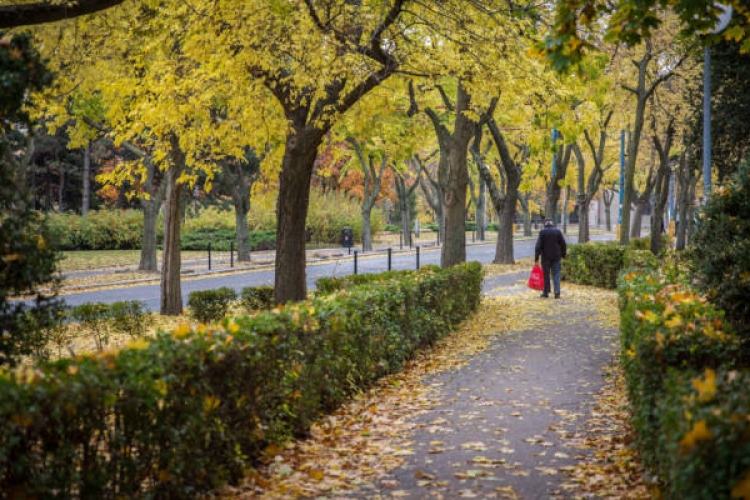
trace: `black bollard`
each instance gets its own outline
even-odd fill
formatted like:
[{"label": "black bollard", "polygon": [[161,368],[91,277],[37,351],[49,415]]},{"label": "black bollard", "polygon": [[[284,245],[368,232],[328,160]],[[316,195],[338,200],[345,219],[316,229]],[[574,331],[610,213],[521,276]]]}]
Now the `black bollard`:
[{"label": "black bollard", "polygon": [[358,269],[358,253],[355,249],[354,254],[354,270],[353,274],[356,275],[357,275]]},{"label": "black bollard", "polygon": [[209,241],[208,246],[208,269],[210,272],[211,268],[211,244]]},{"label": "black bollard", "polygon": [[418,246],[416,246],[416,269],[419,270],[420,268],[420,247]]},{"label": "black bollard", "polygon": [[234,240],[231,240],[230,243],[230,267],[233,268],[234,258],[233,260],[234,246]]},{"label": "black bollard", "polygon": [[390,248],[387,249],[388,263],[388,271],[391,271],[392,263],[392,249]]}]

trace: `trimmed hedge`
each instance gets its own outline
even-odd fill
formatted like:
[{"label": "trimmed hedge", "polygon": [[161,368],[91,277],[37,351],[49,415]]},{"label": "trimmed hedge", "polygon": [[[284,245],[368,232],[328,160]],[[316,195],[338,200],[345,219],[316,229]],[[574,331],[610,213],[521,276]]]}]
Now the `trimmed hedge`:
[{"label": "trimmed hedge", "polygon": [[432,344],[475,309],[481,297],[482,266],[476,262],[441,270],[430,269],[391,281],[353,288],[251,316],[224,319],[221,327],[182,327],[151,339],[135,339],[128,348],[1,373],[0,383],[0,491],[27,498],[191,498],[225,483],[239,480],[246,464],[256,461],[267,446],[308,431],[310,423],[383,375],[399,370],[419,348]]},{"label": "trimmed hedge", "polygon": [[143,229],[143,214],[137,210],[100,210],[90,212],[85,216],[69,213],[58,214],[54,213],[47,214],[46,218],[53,236],[54,244],[58,250],[117,250],[140,249]]},{"label": "trimmed hedge", "polygon": [[567,256],[562,267],[562,278],[578,284],[595,286],[610,289],[616,289],[619,274],[624,268],[637,267],[656,268],[659,264],[655,256],[646,250],[640,250],[620,245],[615,242],[590,242],[583,244],[569,245]]},{"label": "trimmed hedge", "polygon": [[247,312],[252,312],[256,310],[264,310],[271,309],[274,305],[274,286],[259,286],[257,287],[246,287],[241,290],[241,303]]},{"label": "trimmed hedge", "polygon": [[[621,314],[621,360],[625,373],[632,423],[637,434],[636,441],[646,466],[659,477],[663,490],[668,493],[667,498],[717,498],[713,493],[704,495],[676,483],[706,481],[711,484],[724,481],[722,488],[732,487],[726,482],[728,472],[710,461],[694,460],[684,460],[680,454],[686,451],[679,444],[691,427],[695,411],[684,396],[686,386],[703,387],[709,382],[695,383],[697,374],[733,369],[738,365],[740,357],[740,341],[724,318],[724,313],[685,285],[668,283],[654,270],[635,269],[623,272],[618,288]],[[732,428],[736,425],[731,418],[721,424],[716,421],[715,426]],[[729,445],[724,442],[715,448]],[[730,400],[736,396],[726,395]],[[698,431],[705,432],[701,426]]]},{"label": "trimmed hedge", "polygon": [[[234,229],[228,229],[220,228],[216,229],[205,228],[185,233],[181,237],[181,249],[203,251],[207,250],[210,243],[212,250],[219,251],[229,251],[236,239],[236,234]],[[252,251],[275,249],[276,245],[276,231],[250,231],[248,237],[250,247]],[[236,243],[234,247],[236,250]]]},{"label": "trimmed hedge", "polygon": [[190,310],[190,316],[203,323],[207,323],[216,322],[222,319],[227,313],[231,304],[237,297],[235,290],[227,287],[221,287],[217,289],[190,292],[188,299],[188,307]]},{"label": "trimmed hedge", "polygon": [[664,484],[664,497],[671,499],[692,499],[711,500],[721,498],[746,498],[750,490],[750,372],[707,369],[696,373],[675,371],[666,379],[666,391],[659,403],[658,410],[662,431],[659,437],[661,465],[660,473]]}]

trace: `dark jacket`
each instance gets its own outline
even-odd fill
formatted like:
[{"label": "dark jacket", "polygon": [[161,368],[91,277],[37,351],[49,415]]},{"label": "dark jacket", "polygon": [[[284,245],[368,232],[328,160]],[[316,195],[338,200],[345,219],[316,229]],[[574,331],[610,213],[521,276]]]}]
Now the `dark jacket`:
[{"label": "dark jacket", "polygon": [[543,260],[555,261],[566,257],[567,247],[565,239],[562,233],[559,229],[550,226],[541,230],[535,247],[535,262],[541,256]]}]

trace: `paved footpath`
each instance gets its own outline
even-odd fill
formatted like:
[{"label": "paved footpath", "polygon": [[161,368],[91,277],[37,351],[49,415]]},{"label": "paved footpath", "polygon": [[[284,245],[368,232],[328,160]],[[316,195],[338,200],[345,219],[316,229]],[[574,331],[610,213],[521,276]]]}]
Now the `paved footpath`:
[{"label": "paved footpath", "polygon": [[[417,417],[416,431],[411,437],[413,454],[406,456],[405,462],[376,483],[336,497],[350,499],[382,499],[399,498],[422,499],[486,498],[549,499],[574,497],[564,486],[566,472],[586,452],[581,433],[594,403],[593,397],[604,383],[604,369],[616,354],[617,334],[612,317],[605,317],[597,309],[603,298],[594,299],[591,289],[563,285],[562,300],[542,299],[523,285],[527,272],[510,275],[490,277],[485,282],[485,300],[508,300],[511,294],[516,317],[522,317],[511,330],[492,332],[490,344],[486,350],[470,358],[463,367],[430,377],[426,382],[433,390],[438,403],[434,409]],[[611,292],[604,292],[604,298],[611,306],[615,299]]]}]

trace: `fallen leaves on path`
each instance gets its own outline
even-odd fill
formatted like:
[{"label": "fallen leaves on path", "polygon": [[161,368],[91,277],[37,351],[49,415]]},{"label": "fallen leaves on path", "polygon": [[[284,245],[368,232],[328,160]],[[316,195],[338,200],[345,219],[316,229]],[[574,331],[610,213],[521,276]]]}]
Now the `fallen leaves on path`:
[{"label": "fallen leaves on path", "polygon": [[[418,418],[441,403],[439,389],[425,383],[426,376],[463,367],[471,357],[483,351],[495,340],[573,315],[589,315],[604,327],[615,328],[619,321],[615,293],[565,284],[562,300],[542,299],[530,291],[508,295],[485,297],[477,312],[456,331],[411,363],[403,372],[381,380],[376,386],[314,425],[309,439],[291,442],[282,449],[269,449],[263,465],[248,474],[240,486],[223,488],[216,496],[232,500],[315,498],[359,498],[350,491],[370,485],[387,495],[376,498],[408,497],[410,492],[402,489],[391,473],[407,460],[416,445],[412,440]],[[579,433],[564,432],[565,453],[540,436],[530,436],[526,442],[539,447],[539,453],[563,461],[560,466],[537,466],[533,474],[562,479],[561,493],[567,498],[649,498],[637,458],[628,447],[629,440],[624,407],[624,390],[616,368],[612,367],[606,386],[596,397],[596,404]],[[465,463],[469,468],[455,471],[453,481],[494,480],[496,474],[490,470],[500,467],[513,476],[529,476],[529,471],[503,459],[487,458],[485,442],[467,441],[458,448],[476,455]],[[435,429],[435,438],[427,443],[429,456],[439,457],[451,449],[441,438],[450,422],[436,415],[427,430]],[[501,484],[484,491],[481,498],[521,498],[513,486]],[[444,485],[451,479],[420,470],[413,473],[418,485]],[[563,409],[553,409],[560,428],[581,418],[583,414]],[[477,491],[468,488],[457,491],[462,498],[477,498]],[[519,411],[532,411],[528,404],[516,401]],[[506,392],[511,397],[523,398],[509,387]],[[517,272],[517,268],[497,269],[493,272]],[[477,401],[477,405],[492,405],[492,401]],[[571,449],[580,450],[573,458]],[[522,370],[522,366],[507,368]],[[508,458],[514,451],[508,448]]]}]

